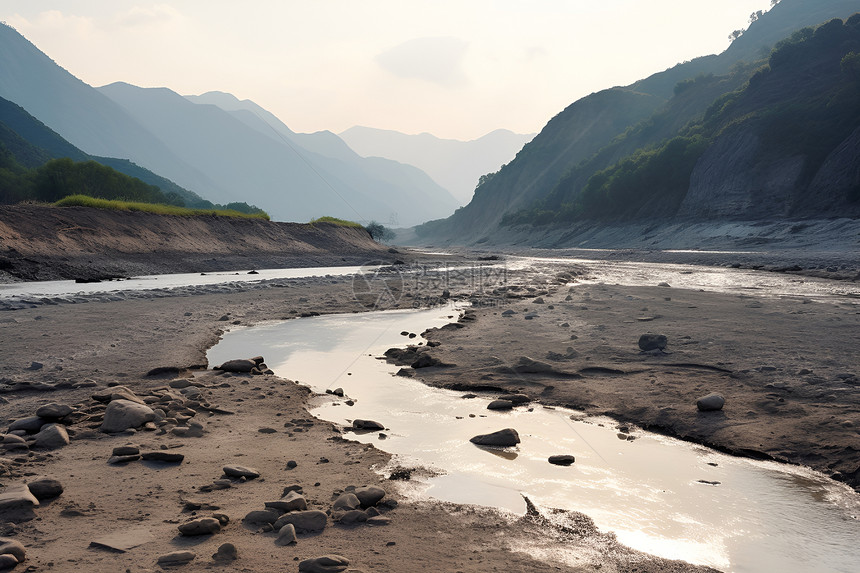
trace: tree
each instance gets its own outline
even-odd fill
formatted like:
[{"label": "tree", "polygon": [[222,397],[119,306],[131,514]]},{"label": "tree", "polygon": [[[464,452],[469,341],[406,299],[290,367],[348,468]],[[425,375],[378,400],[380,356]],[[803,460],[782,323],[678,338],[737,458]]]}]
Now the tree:
[{"label": "tree", "polygon": [[372,221],[364,227],[373,239],[379,242],[384,242],[392,240],[395,235],[392,231],[376,221]]},{"label": "tree", "polygon": [[737,39],[744,34],[744,30],[740,29],[736,29],[738,30],[733,31],[728,37],[731,42],[735,41]]}]

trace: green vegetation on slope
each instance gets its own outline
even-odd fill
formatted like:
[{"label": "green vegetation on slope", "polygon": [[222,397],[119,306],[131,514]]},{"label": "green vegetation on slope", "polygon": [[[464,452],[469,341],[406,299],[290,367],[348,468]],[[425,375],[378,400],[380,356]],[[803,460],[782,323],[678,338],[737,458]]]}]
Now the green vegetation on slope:
[{"label": "green vegetation on slope", "polygon": [[162,215],[183,216],[187,217],[196,216],[210,216],[269,219],[268,215],[264,213],[249,214],[230,209],[219,209],[215,210],[205,209],[194,209],[173,205],[101,199],[85,195],[69,195],[53,203],[55,207],[69,207],[76,206],[125,211],[138,211]]},{"label": "green vegetation on slope", "polygon": [[364,228],[364,226],[356,222],[338,218],[330,216],[324,216],[317,218],[313,219],[308,223],[312,225],[316,223],[326,223],[338,225],[347,227]]},{"label": "green vegetation on slope", "polygon": [[[626,132],[591,158],[570,171],[546,197],[503,219],[505,225],[525,224],[540,225],[586,220],[613,221],[672,216],[676,213],[688,190],[692,173],[700,157],[717,138],[735,130],[751,130],[762,140],[761,155],[805,157],[802,183],[809,183],[830,153],[860,125],[860,14],[845,21],[834,20],[815,29],[805,28],[777,45],[765,66],[752,73],[749,67],[735,71],[750,78],[740,89],[718,96],[701,118],[682,127],[660,142],[636,149],[608,166],[605,159],[619,156],[618,149],[629,149],[629,142],[647,140],[640,135],[657,129],[673,116],[671,106]],[[673,102],[716,81],[726,79],[704,76],[677,84]],[[856,200],[860,192],[849,193],[848,200]]]}]

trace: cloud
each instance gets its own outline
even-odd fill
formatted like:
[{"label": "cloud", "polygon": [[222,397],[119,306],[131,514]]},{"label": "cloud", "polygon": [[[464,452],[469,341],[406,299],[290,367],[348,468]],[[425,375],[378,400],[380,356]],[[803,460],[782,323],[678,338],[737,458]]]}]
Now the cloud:
[{"label": "cloud", "polygon": [[151,6],[134,6],[128,10],[117,15],[116,22],[122,26],[136,28],[158,26],[176,21],[182,19],[181,13],[171,6],[164,4],[156,4]]},{"label": "cloud", "polygon": [[468,46],[468,42],[454,37],[428,37],[412,39],[378,54],[375,58],[376,63],[391,74],[404,79],[419,79],[445,87],[457,87],[468,83],[463,67],[463,62]]},{"label": "cloud", "polygon": [[28,32],[35,30],[41,30],[68,34],[79,37],[84,37],[92,31],[94,27],[93,19],[87,17],[65,14],[58,10],[48,10],[37,14],[35,18],[28,19],[17,14],[10,18],[9,23],[21,31]]}]

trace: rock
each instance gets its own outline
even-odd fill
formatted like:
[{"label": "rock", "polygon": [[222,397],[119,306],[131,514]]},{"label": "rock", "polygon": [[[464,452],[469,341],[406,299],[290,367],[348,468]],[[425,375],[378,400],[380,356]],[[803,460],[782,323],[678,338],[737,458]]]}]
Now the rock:
[{"label": "rock", "polygon": [[478,435],[470,439],[470,442],[479,445],[506,447],[513,446],[521,442],[516,429],[508,428],[493,433],[482,435]]},{"label": "rock", "polygon": [[117,399],[110,402],[104,414],[104,418],[101,427],[101,431],[109,433],[121,432],[131,428],[137,428],[155,419],[155,412],[148,406],[124,399]]},{"label": "rock", "polygon": [[218,519],[211,517],[206,517],[189,522],[178,526],[178,529],[181,534],[185,536],[195,536],[213,534],[221,530],[221,524]]},{"label": "rock", "polygon": [[337,522],[344,525],[353,525],[358,523],[362,523],[367,521],[369,517],[363,510],[355,509],[344,512],[338,515],[336,519]]},{"label": "rock", "polygon": [[385,428],[383,425],[376,421],[370,420],[355,419],[353,422],[353,428],[356,429],[372,431],[380,430],[384,430]]},{"label": "rock", "polygon": [[568,466],[572,465],[575,461],[575,457],[572,455],[554,455],[550,456],[548,460],[550,464],[562,466]]},{"label": "rock", "polygon": [[64,492],[64,488],[58,480],[50,478],[42,478],[29,483],[27,486],[30,492],[40,501],[57,497]]},{"label": "rock", "polygon": [[53,424],[49,424],[42,427],[40,431],[36,434],[35,439],[34,446],[38,448],[51,449],[59,449],[69,444],[70,440],[67,432],[64,426]]},{"label": "rock", "polygon": [[288,513],[282,516],[275,522],[274,527],[278,530],[285,525],[289,524],[293,524],[298,533],[320,531],[325,528],[327,521],[327,514],[318,510],[307,510],[305,511],[297,511]]},{"label": "rock", "polygon": [[492,410],[509,410],[514,407],[514,403],[508,400],[498,399],[494,400],[488,404],[487,409]]},{"label": "rock", "polygon": [[360,501],[361,507],[366,508],[374,506],[385,497],[386,493],[382,488],[371,486],[356,488],[353,493],[358,499]]},{"label": "rock", "polygon": [[157,563],[163,565],[176,565],[185,564],[196,558],[196,554],[190,551],[175,551],[159,556],[157,559]]},{"label": "rock", "polygon": [[255,479],[261,475],[256,469],[235,465],[223,466],[223,471],[225,475],[231,478],[238,478]]},{"label": "rock", "polygon": [[139,454],[139,448],[135,446],[120,446],[113,448],[112,453],[113,456],[130,456]]},{"label": "rock", "polygon": [[699,411],[705,412],[712,411],[719,411],[724,407],[725,401],[724,397],[716,393],[712,393],[697,400],[696,404]]},{"label": "rock", "polygon": [[528,357],[524,356],[518,359],[517,363],[513,366],[513,370],[518,373],[542,373],[551,372],[554,370],[552,366],[544,362],[538,361]]},{"label": "rock", "polygon": [[23,437],[13,434],[5,434],[0,442],[5,450],[22,449],[28,449],[29,447],[28,443]]},{"label": "rock", "polygon": [[0,554],[0,571],[5,571],[10,570],[16,567],[20,562],[14,555],[10,554]]},{"label": "rock", "polygon": [[438,366],[442,365],[441,361],[425,352],[419,355],[417,359],[409,365],[414,369],[417,369]]},{"label": "rock", "polygon": [[0,555],[11,555],[15,557],[19,563],[25,561],[26,557],[26,548],[18,541],[13,539],[0,537]]},{"label": "rock", "polygon": [[126,455],[122,456],[112,456],[109,458],[107,463],[110,465],[119,465],[128,463],[139,460],[142,457],[139,455]]},{"label": "rock", "polygon": [[501,315],[502,316],[508,317],[517,314],[517,312],[513,310],[509,309],[502,312]]},{"label": "rock", "polygon": [[369,517],[367,521],[367,525],[376,526],[383,526],[391,524],[391,519],[387,517],[379,515],[377,516]]},{"label": "rock", "polygon": [[172,388],[177,389],[181,389],[190,387],[192,383],[187,379],[177,379],[169,382],[168,385]]},{"label": "rock", "polygon": [[202,437],[205,432],[203,424],[199,422],[190,422],[187,427],[176,427],[171,429],[171,434],[181,437]]},{"label": "rock", "polygon": [[154,541],[155,537],[148,527],[129,527],[126,525],[114,531],[98,538],[90,542],[90,547],[107,549],[121,553],[150,542]]},{"label": "rock", "polygon": [[0,511],[25,509],[29,509],[33,507],[38,507],[40,504],[38,500],[25,485],[8,485],[0,494]]},{"label": "rock", "polygon": [[235,360],[230,360],[215,368],[217,370],[222,370],[227,372],[244,373],[250,373],[257,365],[256,361],[249,359],[237,359]]},{"label": "rock", "polygon": [[41,370],[44,366],[44,364],[36,361],[32,361],[30,366],[26,369],[29,370],[34,371]]},{"label": "rock", "polygon": [[545,304],[545,302],[543,298],[542,297],[538,297],[533,300],[534,305],[535,304]]},{"label": "rock", "polygon": [[295,526],[289,522],[278,530],[278,536],[275,541],[275,544],[281,546],[297,543],[297,538]]},{"label": "rock", "polygon": [[117,400],[125,400],[140,404],[144,404],[144,401],[131,390],[124,386],[117,386],[108,388],[106,392],[92,395],[93,399],[100,402],[107,403]]},{"label": "rock", "polygon": [[16,420],[10,424],[8,431],[11,432],[21,430],[31,434],[39,431],[43,425],[47,423],[45,419],[37,416],[33,416]]},{"label": "rock", "polygon": [[344,557],[333,554],[323,556],[304,560],[299,563],[299,573],[339,573],[345,571],[349,564],[349,560]]},{"label": "rock", "polygon": [[352,493],[343,493],[333,503],[332,509],[336,511],[344,511],[353,510],[360,507],[361,503],[356,495]]},{"label": "rock", "polygon": [[37,409],[36,414],[38,417],[49,420],[58,420],[68,415],[74,411],[72,407],[67,405],[53,403],[51,404],[44,405]]},{"label": "rock", "polygon": [[640,336],[638,343],[639,348],[643,351],[664,350],[667,346],[668,341],[666,335],[648,333]]},{"label": "rock", "polygon": [[164,451],[156,451],[152,452],[148,452],[141,454],[144,461],[155,461],[167,463],[181,463],[184,459],[184,454]]},{"label": "rock", "polygon": [[272,524],[280,518],[280,513],[272,509],[267,509],[265,510],[255,510],[250,512],[245,516],[244,521],[252,523],[267,523]]},{"label": "rock", "polygon": [[283,499],[275,501],[269,501],[265,502],[265,506],[285,512],[296,511],[302,511],[307,509],[307,503],[305,498],[300,494],[294,491],[289,491]]},{"label": "rock", "polygon": [[212,555],[213,560],[220,562],[227,562],[235,560],[238,558],[238,551],[234,544],[228,542],[220,545],[216,553]]}]

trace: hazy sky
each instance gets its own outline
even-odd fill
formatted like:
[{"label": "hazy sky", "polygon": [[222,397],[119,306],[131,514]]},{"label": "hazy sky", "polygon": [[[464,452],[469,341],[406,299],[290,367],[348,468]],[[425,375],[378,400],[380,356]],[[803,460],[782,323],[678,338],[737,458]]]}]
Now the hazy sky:
[{"label": "hazy sky", "polygon": [[552,116],[580,97],[614,85],[624,85],[685,60],[725,50],[731,30],[746,27],[750,12],[770,7],[768,0],[249,0],[243,2],[221,0],[1,0],[0,19],[12,25],[67,70],[95,87],[120,80],[147,88],[165,86],[185,95],[218,90],[256,101],[297,131],[342,131],[356,124],[414,133],[426,131],[445,138],[472,139],[500,127],[523,133],[538,132]]}]

